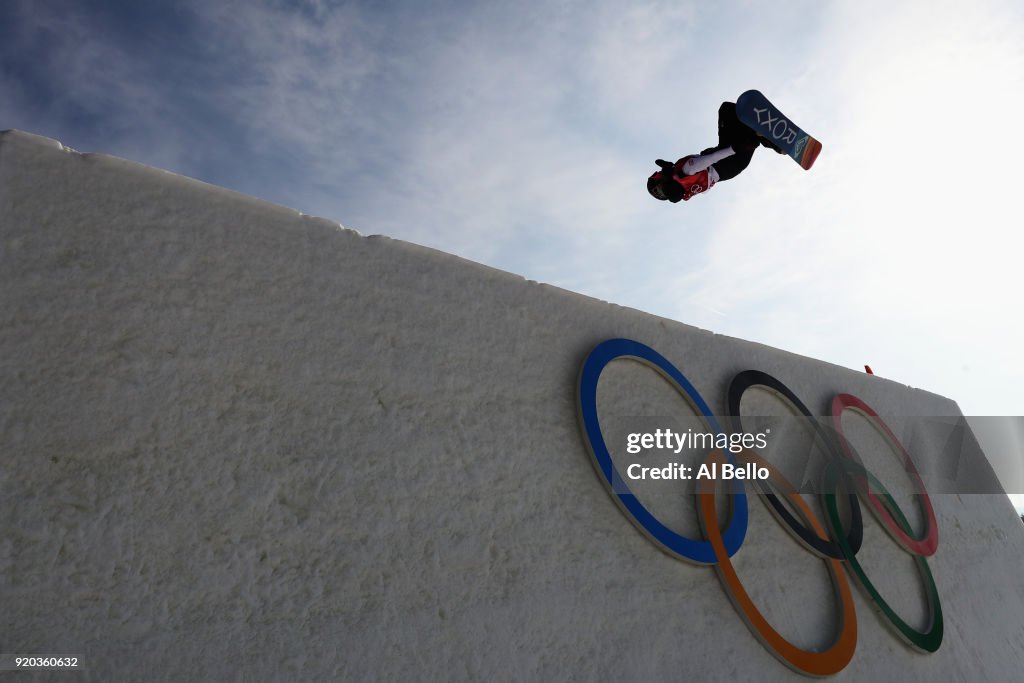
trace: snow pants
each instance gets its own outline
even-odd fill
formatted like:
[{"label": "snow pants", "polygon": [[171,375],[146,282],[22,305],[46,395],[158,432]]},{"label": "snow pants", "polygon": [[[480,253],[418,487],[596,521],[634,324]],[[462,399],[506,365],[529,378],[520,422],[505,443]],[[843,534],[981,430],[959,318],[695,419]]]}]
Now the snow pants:
[{"label": "snow pants", "polygon": [[736,105],[732,102],[722,102],[718,112],[718,125],[719,145],[701,153],[706,153],[731,146],[736,153],[712,165],[718,175],[720,181],[731,179],[744,170],[749,164],[755,151],[759,145],[759,137],[755,132],[740,122],[736,115]]}]

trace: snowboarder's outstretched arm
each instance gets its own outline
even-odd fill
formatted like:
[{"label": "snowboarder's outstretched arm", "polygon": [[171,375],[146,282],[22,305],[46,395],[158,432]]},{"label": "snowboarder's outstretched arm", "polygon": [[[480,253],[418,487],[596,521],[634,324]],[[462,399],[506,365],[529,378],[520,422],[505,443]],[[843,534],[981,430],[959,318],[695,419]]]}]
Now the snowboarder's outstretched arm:
[{"label": "snowboarder's outstretched arm", "polygon": [[[698,155],[690,155],[672,163],[659,159],[655,163],[662,169],[650,176],[647,185],[649,193],[657,199],[673,202],[686,201],[696,194],[706,191],[718,181],[718,176],[712,165],[714,161]],[[721,153],[715,153],[714,157],[721,156]],[[732,154],[731,150],[724,155]]]},{"label": "snowboarder's outstretched arm", "polygon": [[718,116],[719,145],[704,150],[698,155],[689,155],[672,164],[660,160],[656,162],[661,169],[648,179],[648,191],[656,198],[675,202],[688,200],[696,194],[706,191],[720,181],[733,178],[746,168],[758,144],[758,135],[738,121],[734,102],[723,102],[719,109]]}]

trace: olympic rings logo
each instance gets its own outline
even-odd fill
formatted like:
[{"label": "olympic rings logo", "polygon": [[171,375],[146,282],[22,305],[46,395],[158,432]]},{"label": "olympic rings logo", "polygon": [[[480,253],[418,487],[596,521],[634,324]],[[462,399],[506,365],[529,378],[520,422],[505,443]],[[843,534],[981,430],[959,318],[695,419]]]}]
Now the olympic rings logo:
[{"label": "olympic rings logo", "polygon": [[[728,482],[732,515],[722,530],[715,506],[715,481],[704,479],[697,485],[697,511],[704,539],[685,538],[663,524],[639,500],[616,469],[603,436],[597,410],[597,384],[606,365],[619,358],[638,361],[657,371],[703,418],[716,435],[725,433],[705,400],[681,372],[657,351],[634,340],[608,339],[591,350],[580,371],[577,395],[581,427],[598,475],[629,519],[659,548],[678,559],[715,567],[727,594],[757,638],[776,658],[800,673],[824,677],[841,671],[853,657],[857,639],[857,624],[852,594],[844,569],[852,574],[897,636],[919,651],[935,652],[943,639],[943,617],[936,585],[925,558],[937,552],[938,532],[930,497],[912,459],[880,416],[862,400],[849,394],[837,394],[831,405],[832,433],[828,432],[815,420],[810,420],[829,458],[824,471],[823,507],[827,514],[824,526],[794,486],[772,465],[750,449],[735,454],[718,448],[708,453],[707,462],[752,464],[769,470],[769,479],[755,482],[774,516],[803,547],[823,560],[830,575],[838,611],[838,627],[833,642],[823,651],[801,649],[781,636],[753,604],[730,560],[743,544],[748,524],[748,501],[741,479]],[[930,616],[927,628],[919,631],[906,623],[882,597],[856,558],[863,539],[862,500],[898,546],[913,556],[924,587]],[[850,409],[870,419],[898,454],[914,484],[925,527],[916,533],[891,495],[861,461],[844,435],[841,416]],[[729,412],[735,419],[734,431],[741,432],[740,399],[754,385],[771,391],[809,419],[813,414],[788,387],[766,373],[749,369],[735,376],[728,391]],[[841,498],[847,501],[849,521],[846,529],[839,507]],[[797,512],[795,517],[779,498],[780,492]]]}]

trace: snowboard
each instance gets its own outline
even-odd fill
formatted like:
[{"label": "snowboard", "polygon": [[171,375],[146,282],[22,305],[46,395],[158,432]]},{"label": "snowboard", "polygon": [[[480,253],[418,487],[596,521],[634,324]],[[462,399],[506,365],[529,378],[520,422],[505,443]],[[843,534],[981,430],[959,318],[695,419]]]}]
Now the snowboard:
[{"label": "snowboard", "polygon": [[756,90],[748,90],[739,96],[736,102],[736,114],[741,122],[781,149],[805,169],[810,169],[821,150],[821,143],[798,127],[767,99],[763,94]]}]

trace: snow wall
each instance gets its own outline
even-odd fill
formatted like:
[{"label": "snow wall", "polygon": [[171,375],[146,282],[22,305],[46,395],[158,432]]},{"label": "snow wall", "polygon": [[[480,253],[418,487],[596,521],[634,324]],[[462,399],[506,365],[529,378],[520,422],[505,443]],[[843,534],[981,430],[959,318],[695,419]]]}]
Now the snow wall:
[{"label": "snow wall", "polygon": [[[576,391],[584,358],[605,339],[628,338],[649,346],[678,368],[718,415],[727,415],[727,386],[737,372],[754,367],[783,381],[816,413],[825,414],[834,393],[851,392],[871,404],[899,435],[902,415],[958,416],[948,399],[878,378],[588,298],[386,237],[365,237],[336,224],[116,158],[76,153],[47,138],[6,131],[0,147],[0,653],[78,655],[82,680],[789,680],[802,678],[766,648],[733,605],[715,570],[662,553],[624,514],[601,479],[581,430]],[[828,650],[842,628],[856,628],[855,653],[835,680],[1020,680],[1024,666],[1024,529],[1004,495],[931,493],[941,542],[929,561],[945,625],[941,647],[930,655],[908,647],[851,578],[854,619],[837,609],[826,564],[794,542],[757,495],[749,497],[749,529],[731,563],[750,597],[781,637],[808,651]],[[863,545],[857,557],[887,602],[913,629],[926,630],[934,621],[918,566],[865,511]],[[648,418],[694,411],[661,375],[643,364],[619,358],[604,368],[598,398],[602,414]],[[919,528],[924,514],[893,454],[861,453]],[[692,487],[646,503],[682,536],[700,535]],[[925,442],[913,455],[919,466],[930,458]]]}]

